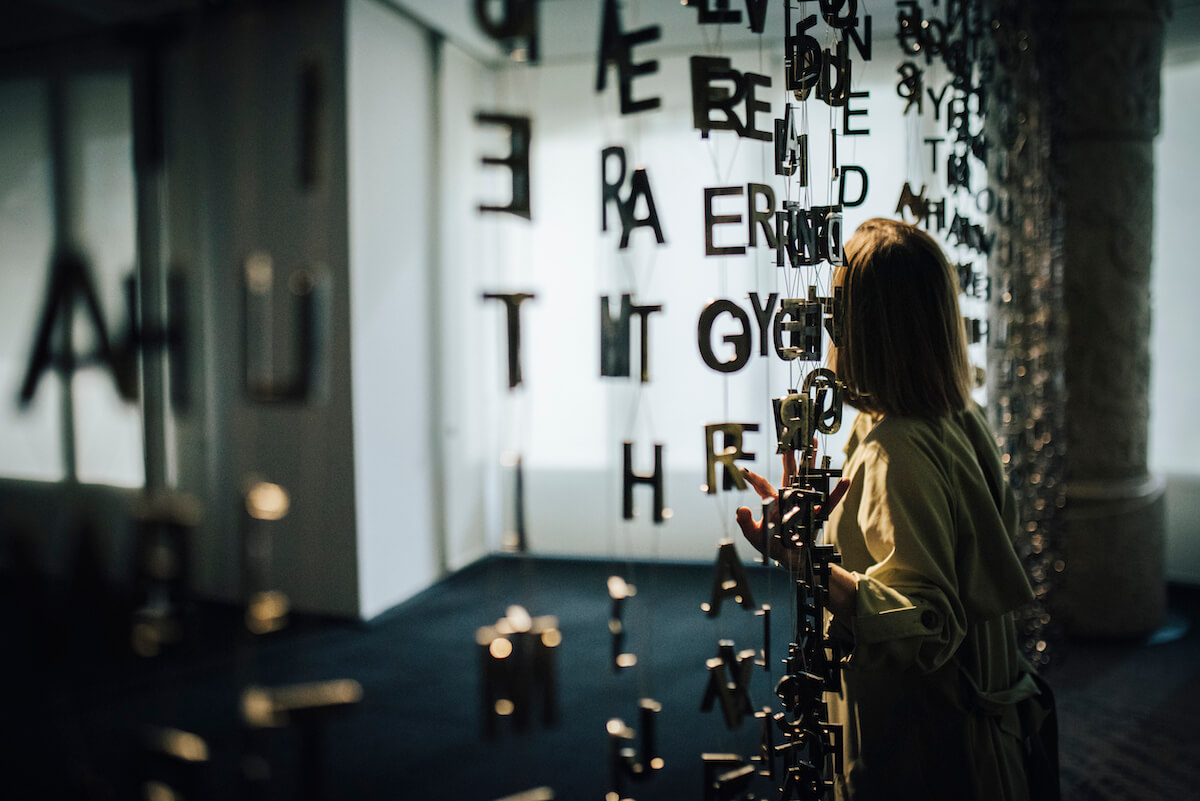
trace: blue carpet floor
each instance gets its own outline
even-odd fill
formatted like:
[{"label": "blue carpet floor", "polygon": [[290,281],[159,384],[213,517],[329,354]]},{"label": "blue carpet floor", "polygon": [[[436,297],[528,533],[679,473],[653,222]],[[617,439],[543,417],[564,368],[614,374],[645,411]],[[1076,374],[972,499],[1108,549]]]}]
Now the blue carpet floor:
[{"label": "blue carpet floor", "polygon": [[[550,787],[559,801],[601,800],[611,788],[607,721],[618,717],[637,729],[639,698],[661,702],[656,735],[663,768],[623,790],[635,799],[705,799],[701,752],[754,754],[760,733],[753,719],[731,731],[719,710],[700,711],[708,678],[704,665],[725,638],[746,650],[764,646],[763,619],[727,600],[715,619],[699,609],[712,593],[713,566],[493,557],[456,574],[368,625],[299,617],[281,632],[253,638],[241,632],[237,610],[209,605],[196,610],[186,644],[151,660],[127,654],[124,610],[119,603],[6,583],[2,597],[11,649],[4,659],[8,709],[3,718],[3,771],[17,798],[143,799],[145,779],[164,779],[190,799],[429,799],[491,801],[537,787]],[[1176,799],[1196,797],[1200,783],[1200,631],[1200,589],[1172,588],[1175,636],[1166,642],[1065,642],[1048,677],[1059,697],[1064,796],[1068,799]],[[477,628],[494,622],[513,604],[557,618],[563,641],[556,649],[558,721],[549,727],[536,718],[525,733],[501,719],[495,738],[484,738]],[[362,685],[362,701],[324,723],[310,740],[294,725],[251,734],[240,724],[240,694],[249,685],[277,686],[351,678]],[[755,603],[772,605],[769,669],[755,667],[749,693],[756,706],[779,707],[773,693],[793,623],[791,589],[781,571],[748,568]],[[208,761],[191,767],[149,757],[143,736],[149,725],[197,733],[208,745]],[[612,668],[611,602],[605,583],[615,573],[638,588],[624,605],[625,650],[637,655],[637,665],[619,671]],[[766,781],[751,788],[762,798],[774,797]],[[248,753],[259,782],[245,782]],[[318,758],[303,749],[316,742]]]}]

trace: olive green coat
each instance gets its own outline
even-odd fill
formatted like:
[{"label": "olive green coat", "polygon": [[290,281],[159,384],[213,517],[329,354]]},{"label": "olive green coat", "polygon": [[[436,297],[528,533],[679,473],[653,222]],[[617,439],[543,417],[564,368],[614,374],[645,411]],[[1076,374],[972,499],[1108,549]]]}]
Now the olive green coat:
[{"label": "olive green coat", "polygon": [[831,622],[830,635],[844,640],[850,651],[843,663],[843,694],[827,694],[831,721],[843,726],[844,772],[837,777],[837,798],[858,801],[916,799],[1024,800],[1028,798],[1017,704],[1037,691],[1017,647],[1012,611],[1032,600],[1033,593],[1011,543],[1017,524],[1015,501],[1003,475],[996,444],[978,406],[959,414],[932,420],[886,416],[876,424],[860,414],[851,433],[844,474],[851,484],[825,530],[857,580],[855,618]]}]

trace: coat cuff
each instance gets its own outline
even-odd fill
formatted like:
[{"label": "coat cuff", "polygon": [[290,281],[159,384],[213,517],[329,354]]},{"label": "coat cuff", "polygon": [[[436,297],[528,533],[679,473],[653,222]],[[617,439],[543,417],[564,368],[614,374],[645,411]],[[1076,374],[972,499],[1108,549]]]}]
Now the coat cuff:
[{"label": "coat cuff", "polygon": [[907,597],[867,576],[856,574],[857,588],[853,628],[856,645],[863,645],[901,639],[929,636],[939,631],[942,625],[941,615],[930,606],[916,606]]}]

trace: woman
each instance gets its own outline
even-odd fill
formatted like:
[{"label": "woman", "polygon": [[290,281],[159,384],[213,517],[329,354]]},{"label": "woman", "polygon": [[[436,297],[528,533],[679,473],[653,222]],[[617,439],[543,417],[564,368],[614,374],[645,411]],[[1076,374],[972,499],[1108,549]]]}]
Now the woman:
[{"label": "woman", "polygon": [[[836,777],[839,799],[1005,799],[1029,799],[1022,719],[1038,689],[1016,644],[1013,611],[1033,599],[1032,591],[1011,543],[1017,524],[1016,502],[1005,480],[996,444],[979,407],[973,402],[956,276],[934,239],[912,225],[875,218],[863,224],[845,244],[845,265],[837,269],[833,283],[843,290],[842,341],[831,353],[831,366],[847,387],[847,402],[860,411],[847,442],[841,499],[824,528],[843,556],[842,566],[834,566],[830,582],[831,636],[846,641],[841,697],[828,693],[830,720],[843,728],[844,773]],[[738,522],[748,540],[762,551],[762,530],[746,506],[737,510]],[[769,481],[747,471],[747,477],[764,499],[777,495]],[[785,484],[795,466],[790,453],[785,458]],[[770,555],[785,562],[788,554],[776,545]]]}]

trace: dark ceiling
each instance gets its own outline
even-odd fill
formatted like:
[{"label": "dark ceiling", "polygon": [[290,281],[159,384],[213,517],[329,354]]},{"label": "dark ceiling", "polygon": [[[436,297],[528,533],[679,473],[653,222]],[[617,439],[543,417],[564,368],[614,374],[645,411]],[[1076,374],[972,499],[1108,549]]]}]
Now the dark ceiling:
[{"label": "dark ceiling", "polygon": [[198,0],[4,0],[0,7],[0,51],[72,39],[114,27],[150,21],[172,13],[215,3]]},{"label": "dark ceiling", "polygon": [[[238,0],[3,0],[0,4],[0,52],[78,38],[101,30],[147,22],[178,12],[205,7],[216,7],[230,4]],[[1200,0],[1172,0],[1173,14],[1167,25],[1167,49],[1169,55],[1186,53],[1188,58],[1200,58]],[[405,6],[419,6],[423,3],[469,2],[469,0],[401,0]]]}]

